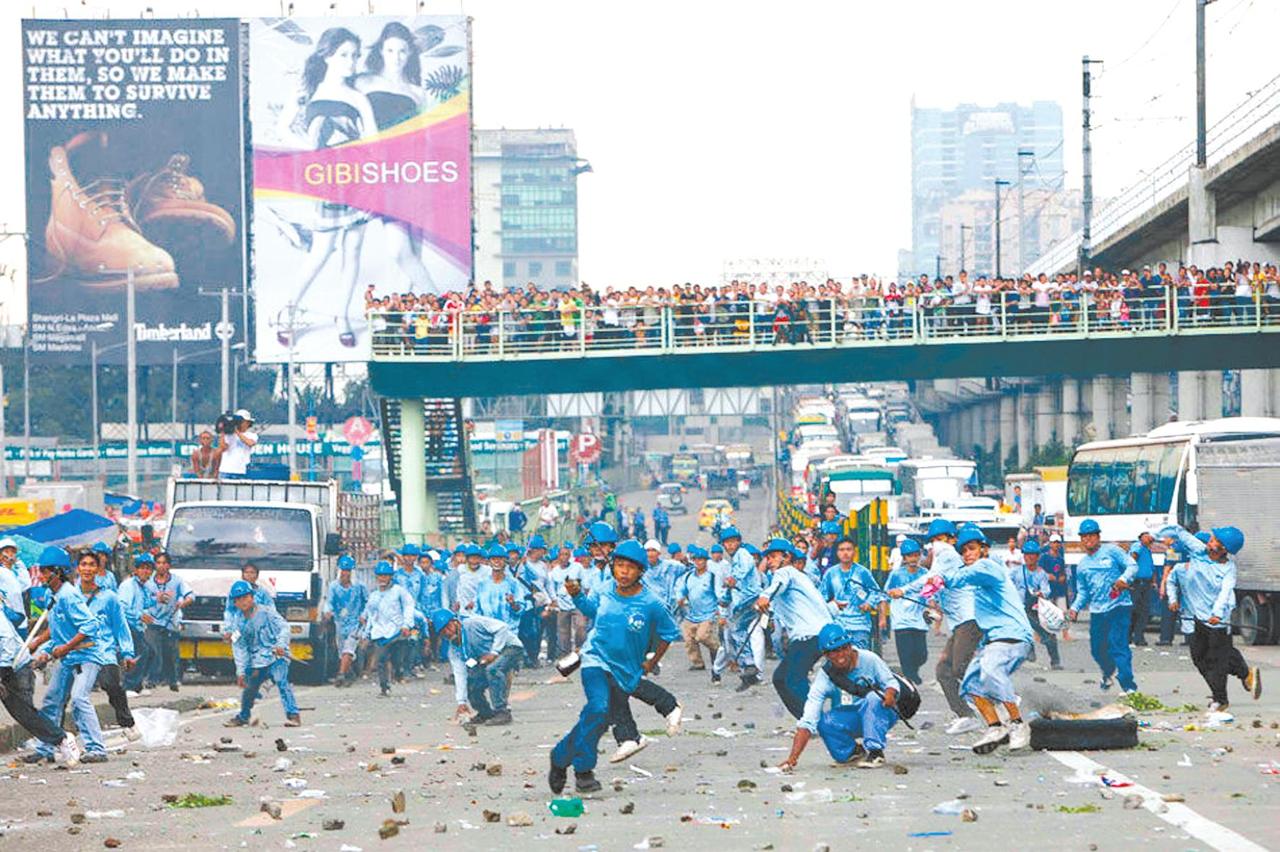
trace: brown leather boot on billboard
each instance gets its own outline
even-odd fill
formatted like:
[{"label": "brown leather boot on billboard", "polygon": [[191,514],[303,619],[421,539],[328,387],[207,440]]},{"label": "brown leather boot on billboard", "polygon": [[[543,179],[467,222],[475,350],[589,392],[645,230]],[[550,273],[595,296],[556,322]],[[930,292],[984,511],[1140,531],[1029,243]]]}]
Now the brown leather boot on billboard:
[{"label": "brown leather boot on billboard", "polygon": [[135,288],[144,290],[177,288],[179,282],[172,257],[143,236],[126,203],[124,182],[114,177],[98,177],[82,185],[72,170],[71,155],[80,149],[96,145],[100,150],[107,147],[106,133],[86,132],[75,136],[64,146],[52,147],[49,159],[51,174],[51,210],[45,233],[46,247],[53,267],[45,280],[63,277],[73,278],[83,285],[99,289],[124,288],[127,280],[126,269],[133,269]]},{"label": "brown leather boot on billboard", "polygon": [[225,209],[206,201],[203,183],[189,173],[190,157],[182,153],[174,153],[163,168],[155,172],[142,175],[130,182],[127,192],[127,200],[134,217],[148,238],[172,251],[184,252],[195,249],[207,250],[213,248],[229,246],[235,239],[235,221]]}]

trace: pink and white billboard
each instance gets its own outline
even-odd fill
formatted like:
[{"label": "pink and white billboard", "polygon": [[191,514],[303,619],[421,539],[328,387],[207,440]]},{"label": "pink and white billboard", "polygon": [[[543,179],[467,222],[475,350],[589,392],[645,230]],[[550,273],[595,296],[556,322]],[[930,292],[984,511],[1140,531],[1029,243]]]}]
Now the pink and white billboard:
[{"label": "pink and white billboard", "polygon": [[471,277],[472,233],[469,23],[463,16],[257,19],[250,23],[250,119],[253,148],[252,278],[256,321],[256,360],[266,362],[364,361],[369,357],[370,325],[366,318],[366,301],[392,293],[439,293],[464,287]]}]

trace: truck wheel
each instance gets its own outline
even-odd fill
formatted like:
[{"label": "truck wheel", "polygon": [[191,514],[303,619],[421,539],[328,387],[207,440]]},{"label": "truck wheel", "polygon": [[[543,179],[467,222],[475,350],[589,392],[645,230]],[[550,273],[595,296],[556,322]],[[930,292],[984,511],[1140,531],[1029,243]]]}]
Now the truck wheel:
[{"label": "truck wheel", "polygon": [[1138,744],[1137,719],[1131,715],[1113,719],[1057,719],[1037,718],[1030,723],[1031,747],[1036,750],[1098,750],[1135,748]]},{"label": "truck wheel", "polygon": [[1252,594],[1244,594],[1240,596],[1234,620],[1238,627],[1236,631],[1245,645],[1260,645],[1270,642],[1273,631],[1272,606],[1265,604],[1260,604]]}]

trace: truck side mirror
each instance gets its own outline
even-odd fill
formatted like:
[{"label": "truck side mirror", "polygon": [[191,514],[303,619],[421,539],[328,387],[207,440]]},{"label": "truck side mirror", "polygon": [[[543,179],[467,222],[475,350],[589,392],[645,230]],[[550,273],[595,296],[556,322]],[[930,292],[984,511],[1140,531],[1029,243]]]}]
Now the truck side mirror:
[{"label": "truck side mirror", "polygon": [[325,536],[323,547],[323,554],[327,556],[335,556],[341,554],[342,542],[341,535],[336,532],[328,532]]}]

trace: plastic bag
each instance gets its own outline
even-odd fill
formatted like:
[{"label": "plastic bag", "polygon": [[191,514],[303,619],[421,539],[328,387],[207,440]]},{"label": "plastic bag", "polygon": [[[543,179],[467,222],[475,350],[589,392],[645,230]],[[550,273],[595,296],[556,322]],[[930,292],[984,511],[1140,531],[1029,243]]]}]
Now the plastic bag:
[{"label": "plastic bag", "polygon": [[1065,624],[1065,614],[1061,608],[1045,598],[1040,598],[1035,605],[1041,626],[1047,631],[1052,632],[1060,631]]},{"label": "plastic bag", "polygon": [[172,746],[176,740],[179,713],[174,709],[158,708],[140,708],[132,711],[136,728],[141,736],[140,743],[146,748],[158,748]]}]

